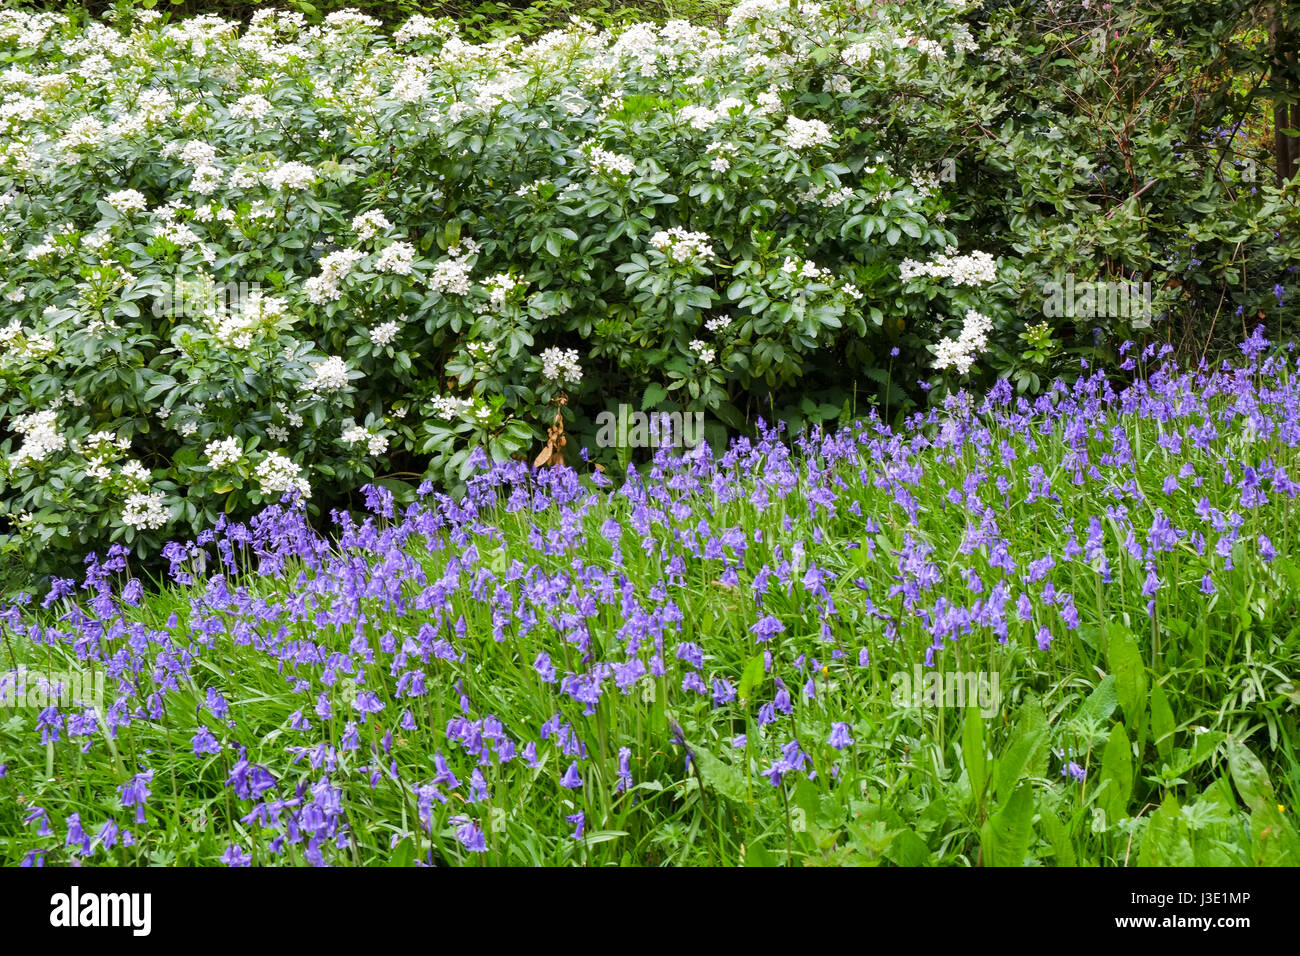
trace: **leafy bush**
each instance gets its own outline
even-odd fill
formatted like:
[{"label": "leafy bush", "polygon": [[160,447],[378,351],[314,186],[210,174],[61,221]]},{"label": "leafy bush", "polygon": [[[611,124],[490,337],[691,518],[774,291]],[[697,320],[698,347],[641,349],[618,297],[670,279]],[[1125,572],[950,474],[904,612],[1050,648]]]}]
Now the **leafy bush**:
[{"label": "leafy bush", "polygon": [[1099,360],[1138,325],[1130,315],[1044,316],[1049,282],[1139,279],[1153,287],[1158,336],[1203,344],[1262,315],[1282,329],[1296,313],[1297,185],[1264,176],[1266,157],[1247,154],[1265,96],[1283,97],[1289,73],[1269,60],[1291,34],[1236,16],[1216,19],[1187,3],[1126,7],[929,0],[893,5],[745,0],[719,30],[678,21],[603,33],[582,25],[535,39],[466,44],[451,21],[414,17],[392,32],[365,14],[334,11],[315,27],[300,13],[262,11],[246,27],[211,15],[172,24],[148,10],[109,25],[11,11],[0,15],[0,54],[8,64],[0,157],[0,225],[11,266],[0,289],[0,412],[5,428],[0,551],[47,570],[90,547],[123,540],[144,556],[183,526],[195,532],[220,513],[241,515],[290,489],[309,492],[314,513],[349,504],[358,484],[376,480],[408,501],[421,477],[457,489],[477,456],[573,461],[578,447],[606,468],[627,466],[628,449],[597,449],[598,416],[619,406],[707,414],[709,440],[768,421],[833,421],[875,404],[892,420],[964,383],[1002,375],[1030,394],[1084,355]]},{"label": "leafy bush", "polygon": [[[327,503],[377,473],[462,479],[477,449],[498,461],[531,452],[559,411],[579,433],[599,409],[622,401],[705,410],[738,428],[771,388],[835,383],[846,368],[875,369],[903,330],[927,330],[936,309],[991,310],[998,287],[993,260],[958,256],[958,285],[924,276],[904,283],[898,267],[909,255],[927,261],[956,242],[942,224],[946,200],[892,168],[877,134],[829,122],[881,81],[879,75],[922,76],[942,51],[906,43],[920,13],[895,25],[753,1],[736,8],[724,33],[680,23],[600,35],[581,28],[535,41],[466,45],[450,22],[413,18],[390,37],[366,16],[339,12],[314,29],[292,14],[264,12],[245,30],[211,16],[166,26],[143,12],[119,30],[99,25],[74,33],[58,16],[5,13],[1,33],[17,95],[0,164],[7,249],[15,264],[5,278],[4,412],[13,432],[3,473],[10,551],[39,544],[41,555],[121,539],[146,554],[183,523],[196,531],[220,512],[242,513],[295,487]],[[827,74],[828,44],[850,45],[851,68]],[[203,282],[238,291],[233,308],[211,306]],[[792,13],[811,29],[789,30]]]}]

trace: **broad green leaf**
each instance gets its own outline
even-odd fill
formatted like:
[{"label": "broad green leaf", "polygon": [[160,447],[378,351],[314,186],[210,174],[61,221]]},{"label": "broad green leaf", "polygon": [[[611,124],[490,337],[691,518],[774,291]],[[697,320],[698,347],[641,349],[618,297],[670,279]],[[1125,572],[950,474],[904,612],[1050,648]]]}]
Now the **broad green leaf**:
[{"label": "broad green leaf", "polygon": [[737,691],[738,698],[743,701],[748,701],[753,690],[757,686],[764,680],[765,672],[764,655],[758,654],[749,660],[742,674]]},{"label": "broad green leaf", "polygon": [[1166,762],[1171,761],[1176,722],[1164,690],[1159,682],[1152,682],[1150,695],[1151,731],[1154,744],[1161,759]]},{"label": "broad green leaf", "polygon": [[909,829],[905,829],[896,834],[884,852],[885,858],[900,866],[909,867],[923,866],[931,861],[932,855],[928,846],[915,832]]},{"label": "broad green leaf", "polygon": [[1105,812],[1106,820],[1111,823],[1129,816],[1128,806],[1132,791],[1133,777],[1132,749],[1123,724],[1118,722],[1112,730],[1102,756],[1101,770],[1098,785],[1101,789],[1098,804]]},{"label": "broad green leaf", "polygon": [[986,866],[1002,867],[1023,865],[1033,837],[1032,819],[1034,812],[1033,785],[1027,781],[1023,781],[1016,788],[1010,798],[997,814],[983,825],[983,861]]},{"label": "broad green leaf", "polygon": [[1276,804],[1273,786],[1268,777],[1267,771],[1256,755],[1242,742],[1230,736],[1225,743],[1229,766],[1233,781],[1244,803],[1253,810]]},{"label": "broad green leaf", "polygon": [[1115,675],[1109,675],[1098,683],[1081,707],[1079,717],[1084,723],[1092,725],[1103,725],[1110,717],[1118,704]]},{"label": "broad green leaf", "polygon": [[994,775],[996,796],[999,803],[1004,803],[1021,780],[1027,777],[1042,776],[1045,770],[1049,746],[1049,734],[1045,716],[1037,701],[1028,700],[1021,707],[1018,721],[1006,746],[998,759]]},{"label": "broad green leaf", "polygon": [[1114,621],[1107,624],[1106,656],[1108,666],[1115,678],[1118,701],[1129,724],[1135,727],[1141,720],[1141,713],[1145,710],[1147,681],[1145,667],[1135,637],[1130,629]]},{"label": "broad green leaf", "polygon": [[748,802],[748,792],[745,778],[742,772],[735,767],[725,762],[697,743],[688,740],[687,745],[696,762],[702,780],[707,787],[734,802],[744,804]]}]

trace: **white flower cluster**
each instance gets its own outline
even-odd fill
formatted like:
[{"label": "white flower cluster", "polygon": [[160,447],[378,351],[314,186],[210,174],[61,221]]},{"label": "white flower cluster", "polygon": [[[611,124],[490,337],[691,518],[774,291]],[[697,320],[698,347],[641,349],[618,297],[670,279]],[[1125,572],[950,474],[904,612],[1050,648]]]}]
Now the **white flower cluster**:
[{"label": "white flower cluster", "polygon": [[594,172],[600,173],[626,175],[632,173],[636,165],[635,160],[631,157],[606,150],[593,144],[587,144],[586,150],[589,162]]},{"label": "white flower cluster", "polygon": [[711,239],[706,233],[688,231],[681,227],[672,227],[671,229],[658,231],[650,239],[650,244],[664,254],[670,262],[704,262],[714,258],[715,254],[711,244]]},{"label": "white flower cluster", "polygon": [[821,18],[822,8],[821,4],[810,2],[799,2],[792,11],[792,4],[786,0],[741,0],[732,9],[726,22],[728,28],[733,29],[747,21],[771,22],[786,19],[793,19],[797,21],[814,22]]},{"label": "white flower cluster", "polygon": [[349,274],[356,263],[365,257],[365,253],[352,249],[342,249],[325,256],[321,261],[321,274],[307,279],[304,284],[304,289],[310,301],[316,305],[339,300],[342,294],[340,283]]},{"label": "white flower cluster", "polygon": [[457,29],[455,23],[444,18],[435,19],[424,15],[414,15],[405,21],[397,30],[394,35],[394,41],[399,45],[407,44],[416,39],[430,36],[441,37],[445,39],[455,36]]},{"label": "white flower cluster", "polygon": [[719,173],[725,173],[731,168],[732,160],[736,154],[737,150],[733,144],[721,141],[715,141],[707,146],[706,153],[712,156],[710,163],[710,170]]},{"label": "white flower cluster", "polygon": [[206,447],[204,453],[208,460],[209,466],[215,470],[223,469],[239,462],[243,456],[243,452],[237,437],[231,436],[221,440],[210,442]]},{"label": "white flower cluster", "polygon": [[250,348],[257,333],[284,315],[288,309],[284,298],[266,296],[259,290],[252,290],[236,310],[216,310],[213,320],[213,335],[217,343],[225,347],[243,350]]},{"label": "white flower cluster", "polygon": [[939,42],[923,37],[912,35],[907,35],[899,38],[897,42],[897,46],[910,46],[915,48],[920,52],[939,60],[946,59],[947,54]]},{"label": "white flower cluster", "polygon": [[851,44],[844,49],[841,54],[842,59],[849,65],[861,68],[866,68],[874,54],[880,50],[882,45],[879,39],[873,38],[868,39]]},{"label": "white flower cluster", "polygon": [[168,241],[180,248],[186,248],[197,245],[201,242],[199,236],[185,223],[172,219],[157,223],[153,228],[153,234],[157,237]]},{"label": "white flower cluster", "polygon": [[530,183],[525,184],[521,186],[515,191],[515,195],[522,198],[538,195],[541,187],[550,183],[550,180],[540,178]]},{"label": "white flower cluster", "polygon": [[480,247],[474,240],[466,239],[448,249],[448,258],[437,263],[428,279],[428,285],[432,290],[445,294],[467,295],[471,288],[469,259],[479,251]]},{"label": "white flower cluster", "polygon": [[928,264],[905,258],[900,265],[900,278],[905,282],[921,276],[949,279],[954,285],[979,286],[997,279],[996,262],[990,254],[978,251],[965,255],[956,255],[951,246],[947,254],[937,256]]},{"label": "white flower cluster", "polygon": [[105,201],[120,213],[126,214],[145,211],[147,207],[147,201],[145,196],[132,188],[111,193],[105,197]]},{"label": "white flower cluster", "polygon": [[806,280],[829,279],[833,273],[828,268],[820,267],[811,261],[789,256],[783,261],[782,272]]},{"label": "white flower cluster", "polygon": [[63,153],[74,154],[68,157],[68,162],[76,162],[76,153],[94,151],[104,144],[105,132],[104,124],[93,116],[83,116],[70,123],[65,134],[58,142],[57,147]]},{"label": "white flower cluster", "polygon": [[953,32],[954,49],[958,51],[973,52],[978,52],[978,45],[967,26],[959,23],[955,25]]},{"label": "white flower cluster", "polygon": [[474,404],[472,400],[461,399],[450,396],[437,396],[429,400],[430,407],[434,415],[447,419],[453,419],[458,417],[473,408]]},{"label": "white flower cluster", "polygon": [[528,283],[507,273],[501,273],[485,279],[482,284],[488,293],[491,308],[498,311],[503,308],[509,295],[514,291],[525,289]]},{"label": "white flower cluster", "polygon": [[431,77],[426,71],[413,64],[409,64],[400,71],[395,78],[390,91],[391,95],[397,100],[404,103],[415,103],[428,99],[431,94]]},{"label": "white flower cluster", "polygon": [[372,210],[356,216],[352,219],[351,226],[353,231],[362,242],[368,241],[380,232],[391,227],[391,223],[382,211]]},{"label": "white flower cluster", "polygon": [[713,333],[723,331],[730,327],[733,320],[731,316],[726,314],[706,320],[705,325],[706,330]]},{"label": "white flower cluster", "polygon": [[295,428],[301,427],[303,423],[302,415],[297,412],[292,410],[283,402],[276,402],[276,408],[289,424],[291,426]]},{"label": "white flower cluster", "polygon": [[148,486],[151,476],[150,472],[139,460],[131,460],[121,467],[120,474],[127,484],[134,486]]},{"label": "white flower cluster", "polygon": [[394,241],[386,246],[375,261],[374,267],[377,272],[405,275],[411,274],[416,250],[411,243],[403,241]]},{"label": "white flower cluster", "polygon": [[130,447],[130,439],[126,437],[119,438],[111,431],[98,431],[88,436],[82,444],[81,449],[89,462],[86,471],[88,477],[100,482],[108,481],[113,476],[108,463]]},{"label": "white flower cluster", "polygon": [[259,481],[261,492],[266,495],[282,494],[297,490],[304,499],[310,497],[310,485],[301,475],[301,467],[279,452],[271,452],[256,466],[255,473]]},{"label": "white flower cluster", "polygon": [[397,337],[399,330],[399,324],[395,321],[388,321],[369,329],[369,338],[374,345],[383,346],[391,344]]},{"label": "white flower cluster", "polygon": [[823,121],[815,119],[804,120],[794,116],[788,117],[785,137],[787,145],[791,150],[798,151],[806,148],[829,144],[832,140],[832,135],[829,126]]},{"label": "white flower cluster", "polygon": [[582,372],[577,351],[573,349],[562,350],[556,347],[551,347],[544,350],[540,357],[543,365],[542,372],[544,378],[551,381],[561,381],[571,384],[576,384],[582,379]]},{"label": "white flower cluster", "polygon": [[389,443],[387,437],[370,433],[366,428],[354,424],[343,430],[341,437],[343,442],[352,445],[364,442],[367,446],[368,455],[382,455],[387,449]]},{"label": "white flower cluster", "polygon": [[178,157],[181,161],[192,168],[190,189],[202,195],[210,195],[220,186],[226,176],[215,163],[217,149],[208,143],[198,140],[193,140],[181,145],[169,142],[160,153],[165,158]]},{"label": "white flower cluster", "polygon": [[128,495],[121,517],[123,523],[138,530],[155,530],[163,527],[168,522],[168,512],[164,504],[165,496],[162,492],[143,493],[137,492]]},{"label": "white flower cluster", "polygon": [[966,374],[973,365],[976,356],[988,348],[987,335],[992,327],[992,319],[972,309],[966,312],[962,330],[957,338],[947,338],[936,344],[934,366],[938,369],[954,368],[959,374]]},{"label": "white flower cluster", "polygon": [[914,166],[911,168],[910,182],[918,197],[925,198],[932,195],[934,191],[940,188],[940,182],[937,172],[930,170],[921,170]]},{"label": "white flower cluster", "polygon": [[230,118],[247,119],[256,121],[262,119],[271,114],[273,110],[272,104],[262,94],[249,94],[239,98],[230,108],[229,112]]},{"label": "white flower cluster", "polygon": [[50,256],[58,255],[65,258],[72,254],[75,248],[75,226],[69,223],[53,231],[46,234],[42,242],[29,249],[26,255],[27,261],[34,261]]},{"label": "white flower cluster", "polygon": [[850,187],[831,188],[825,184],[810,184],[809,188],[796,192],[796,200],[801,203],[817,203],[827,208],[832,208],[844,204],[854,196],[855,190]]},{"label": "white flower cluster", "polygon": [[744,101],[736,97],[728,96],[721,99],[715,107],[711,108],[700,105],[690,105],[682,108],[679,114],[680,120],[695,129],[701,131],[707,130],[720,121],[729,117],[734,109],[743,109],[746,105]]},{"label": "white flower cluster", "polygon": [[[0,328],[0,364],[10,359],[41,359],[54,353],[56,349],[53,339],[46,334],[25,330],[18,320],[14,320],[6,327]],[[24,296],[13,301],[22,301]]]},{"label": "white flower cluster", "polygon": [[297,161],[291,161],[279,165],[267,173],[265,180],[266,184],[274,189],[295,190],[304,190],[310,188],[316,177],[316,173],[311,166]]},{"label": "white flower cluster", "polygon": [[341,390],[348,387],[349,381],[348,366],[342,358],[337,356],[330,356],[321,362],[313,363],[315,377],[304,385],[305,389],[312,392],[331,392]]},{"label": "white flower cluster", "polygon": [[52,454],[65,448],[67,443],[65,437],[57,429],[57,412],[52,409],[16,417],[12,423],[13,430],[24,436],[24,444],[9,457],[13,466],[18,467],[43,461]]},{"label": "white flower cluster", "polygon": [[716,356],[716,352],[714,348],[709,346],[707,342],[697,339],[693,339],[689,344],[689,348],[696,353],[700,360],[705,363],[712,363]]}]

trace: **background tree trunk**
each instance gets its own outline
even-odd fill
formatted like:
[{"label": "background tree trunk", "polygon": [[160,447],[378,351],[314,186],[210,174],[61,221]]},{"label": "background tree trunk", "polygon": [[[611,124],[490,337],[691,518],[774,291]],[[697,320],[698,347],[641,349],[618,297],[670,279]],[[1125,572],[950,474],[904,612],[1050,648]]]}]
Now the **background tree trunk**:
[{"label": "background tree trunk", "polygon": [[[1298,33],[1293,15],[1287,10],[1287,4],[1279,3],[1271,10],[1270,37],[1273,53],[1274,85],[1292,97],[1300,98],[1300,72],[1297,68]],[[1293,178],[1300,169],[1300,101],[1293,100],[1289,102],[1278,101],[1274,110],[1274,147],[1277,181],[1279,186]]]}]

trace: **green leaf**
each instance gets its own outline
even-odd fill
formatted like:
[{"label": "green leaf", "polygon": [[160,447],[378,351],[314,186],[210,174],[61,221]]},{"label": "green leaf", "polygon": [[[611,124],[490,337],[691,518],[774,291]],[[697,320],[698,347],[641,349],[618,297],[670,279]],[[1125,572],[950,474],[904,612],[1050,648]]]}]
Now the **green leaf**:
[{"label": "green leaf", "polygon": [[899,866],[908,867],[924,866],[932,860],[932,854],[926,843],[913,830],[905,829],[896,834],[884,852],[884,857]]},{"label": "green leaf", "polygon": [[1174,734],[1176,730],[1176,722],[1164,690],[1159,682],[1152,682],[1150,695],[1151,733],[1160,758],[1167,763],[1171,760],[1172,756]]},{"label": "green leaf", "polygon": [[759,840],[755,840],[745,845],[744,864],[748,867],[776,867],[780,864],[766,849]]},{"label": "green leaf", "polygon": [[1005,805],[995,816],[985,823],[982,829],[983,861],[986,866],[1002,867],[1023,865],[1033,836],[1032,818],[1034,811],[1033,786],[1027,780],[1018,785]]},{"label": "green leaf", "polygon": [[1273,787],[1268,777],[1266,769],[1256,755],[1241,741],[1229,736],[1225,743],[1225,747],[1232,779],[1244,803],[1253,810],[1276,804]]},{"label": "green leaf", "polygon": [[998,759],[994,775],[996,796],[999,803],[1005,803],[1013,790],[1023,778],[1044,775],[1049,746],[1049,735],[1045,716],[1037,701],[1030,700],[1021,706],[1019,720],[1006,746]]},{"label": "green leaf", "polygon": [[1128,806],[1132,791],[1133,777],[1132,749],[1123,724],[1118,722],[1112,730],[1106,746],[1103,752],[1099,786],[1100,790],[1099,805],[1104,810],[1108,823],[1129,817]]},{"label": "green leaf", "polygon": [[407,837],[400,841],[391,853],[385,867],[409,867],[415,859],[415,849],[411,838]]},{"label": "green leaf", "polygon": [[739,700],[748,701],[754,688],[762,682],[765,676],[765,666],[763,654],[757,654],[749,660],[742,674],[737,691]]},{"label": "green leaf", "polygon": [[1171,793],[1166,795],[1160,807],[1151,817],[1144,834],[1137,862],[1139,866],[1149,867],[1190,866],[1194,864],[1194,855],[1191,846],[1188,827],[1180,806]]},{"label": "green leaf", "polygon": [[1123,625],[1113,621],[1106,624],[1106,654],[1107,664],[1115,678],[1118,701],[1130,726],[1139,726],[1146,705],[1147,677],[1140,651],[1132,631]]},{"label": "green leaf", "polygon": [[1109,675],[1099,682],[1081,707],[1079,718],[1083,723],[1092,726],[1101,726],[1108,720],[1118,704],[1115,675]]},{"label": "green leaf", "polygon": [[1040,812],[1039,822],[1045,837],[1052,847],[1055,858],[1056,865],[1062,867],[1073,867],[1077,865],[1074,849],[1067,829],[1053,812]]},{"label": "green leaf", "polygon": [[642,402],[643,409],[652,409],[666,398],[668,394],[667,390],[659,383],[653,382],[647,386],[643,395]]},{"label": "green leaf", "polygon": [[748,801],[748,789],[744,775],[734,766],[725,762],[697,743],[687,740],[687,746],[695,759],[701,780],[706,786],[735,803],[745,805]]}]

